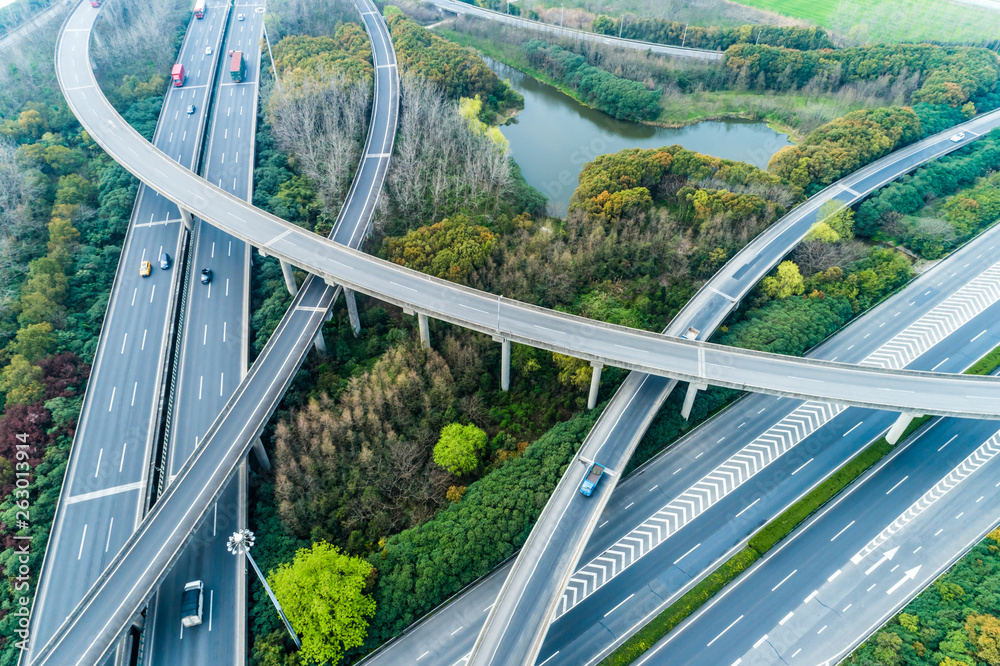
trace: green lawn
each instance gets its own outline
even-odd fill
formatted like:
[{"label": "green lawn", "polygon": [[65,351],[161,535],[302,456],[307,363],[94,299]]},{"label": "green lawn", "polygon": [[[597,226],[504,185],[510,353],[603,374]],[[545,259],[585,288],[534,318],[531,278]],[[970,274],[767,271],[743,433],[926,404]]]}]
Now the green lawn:
[{"label": "green lawn", "polygon": [[1000,36],[1000,12],[943,0],[737,0],[741,4],[813,22],[844,36],[854,42],[918,41],[931,40],[976,43],[995,40]]}]

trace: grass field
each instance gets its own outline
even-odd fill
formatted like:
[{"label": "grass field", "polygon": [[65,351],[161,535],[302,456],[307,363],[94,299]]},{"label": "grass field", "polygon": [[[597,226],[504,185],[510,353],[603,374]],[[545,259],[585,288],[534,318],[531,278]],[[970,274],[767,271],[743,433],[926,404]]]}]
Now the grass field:
[{"label": "grass field", "polygon": [[935,41],[976,44],[1000,42],[1000,12],[950,0],[735,0],[743,5],[809,21],[838,33],[851,43],[901,41]]}]

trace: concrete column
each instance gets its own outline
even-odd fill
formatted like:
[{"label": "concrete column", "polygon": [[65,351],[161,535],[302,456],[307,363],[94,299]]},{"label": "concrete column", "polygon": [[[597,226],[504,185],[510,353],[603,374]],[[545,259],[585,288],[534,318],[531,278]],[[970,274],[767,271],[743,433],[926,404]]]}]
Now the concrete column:
[{"label": "concrete column", "polygon": [[501,379],[501,390],[505,391],[509,390],[510,378],[510,361],[511,351],[510,340],[497,336],[493,336],[494,341],[501,342],[502,346]]},{"label": "concrete column", "polygon": [[298,289],[291,264],[283,260],[279,260],[284,278],[286,286],[291,296],[296,296]]},{"label": "concrete column", "polygon": [[592,409],[596,406],[598,395],[603,365],[597,362],[592,362],[592,376],[588,400],[588,409]]},{"label": "concrete column", "polygon": [[188,211],[182,208],[179,208],[182,220],[185,227],[188,231],[193,231],[193,221],[192,214]]},{"label": "concrete column", "polygon": [[425,349],[431,349],[429,334],[428,320],[427,315],[421,313],[417,313],[419,332],[421,344]]},{"label": "concrete column", "polygon": [[344,295],[348,310],[351,325],[355,338],[359,335],[361,328],[354,292],[350,289],[344,288]]},{"label": "concrete column", "polygon": [[692,382],[689,384],[682,408],[681,416],[686,420],[689,419],[693,404],[699,390],[707,390],[707,384],[700,384]]},{"label": "concrete column", "polygon": [[886,435],[886,440],[889,444],[894,445],[898,442],[900,438],[913,419],[924,416],[922,414],[903,412],[890,428]]},{"label": "concrete column", "polygon": [[314,339],[313,344],[318,353],[322,355],[327,355],[327,349],[323,335],[322,330],[320,330]]},{"label": "concrete column", "polygon": [[260,438],[258,436],[253,446],[253,450],[261,467],[266,471],[271,471],[271,465]]}]

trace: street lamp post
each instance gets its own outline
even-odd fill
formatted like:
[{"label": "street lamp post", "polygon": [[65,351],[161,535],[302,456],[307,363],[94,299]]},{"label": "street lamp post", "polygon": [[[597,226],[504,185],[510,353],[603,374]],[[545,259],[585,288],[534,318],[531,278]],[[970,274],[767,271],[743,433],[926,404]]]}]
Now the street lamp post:
[{"label": "street lamp post", "polygon": [[297,648],[301,650],[301,642],[262,573],[249,551],[254,544],[255,538],[253,532],[247,529],[241,529],[229,537],[226,548],[234,555],[244,553],[252,565],[267,593],[284,623]]},{"label": "street lamp post", "polygon": [[564,18],[565,6],[563,3],[561,6],[561,13],[560,28],[564,27]]},{"label": "street lamp post", "polygon": [[266,22],[262,19],[263,35],[267,46],[277,89],[280,93],[280,82],[277,71],[271,48],[270,40],[268,37],[266,29]]}]

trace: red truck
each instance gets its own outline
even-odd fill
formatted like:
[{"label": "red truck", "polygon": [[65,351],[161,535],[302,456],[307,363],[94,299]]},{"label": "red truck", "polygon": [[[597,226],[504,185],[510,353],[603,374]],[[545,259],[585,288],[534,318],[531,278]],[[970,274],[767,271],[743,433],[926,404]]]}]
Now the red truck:
[{"label": "red truck", "polygon": [[90,5],[93,7],[98,8],[100,5],[100,0],[90,0]]},{"label": "red truck", "polygon": [[183,64],[176,64],[172,67],[171,76],[174,86],[179,87],[183,86],[185,79],[185,72]]}]

